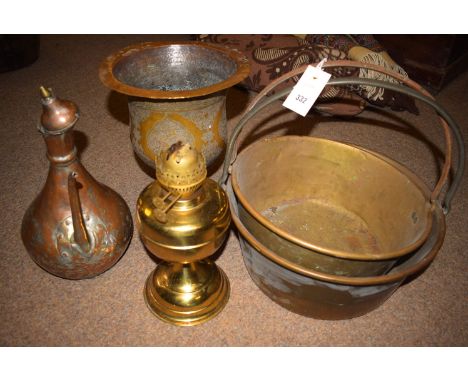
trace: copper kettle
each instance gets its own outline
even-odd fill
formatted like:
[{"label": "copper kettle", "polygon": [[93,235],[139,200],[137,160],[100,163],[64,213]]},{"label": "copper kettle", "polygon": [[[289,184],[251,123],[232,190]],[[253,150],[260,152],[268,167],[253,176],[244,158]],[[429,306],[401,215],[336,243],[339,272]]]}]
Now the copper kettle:
[{"label": "copper kettle", "polygon": [[59,99],[54,96],[51,89],[41,88],[43,111],[39,128],[45,140],[50,167],[45,185],[24,215],[21,232],[23,242],[32,259],[45,270],[57,276],[68,279],[82,279],[96,276],[112,267],[124,253],[130,241],[133,231],[131,214],[127,205],[120,195],[108,187],[98,182],[87,172],[78,159],[73,137],[73,128],[79,117],[78,108],[73,102]]}]

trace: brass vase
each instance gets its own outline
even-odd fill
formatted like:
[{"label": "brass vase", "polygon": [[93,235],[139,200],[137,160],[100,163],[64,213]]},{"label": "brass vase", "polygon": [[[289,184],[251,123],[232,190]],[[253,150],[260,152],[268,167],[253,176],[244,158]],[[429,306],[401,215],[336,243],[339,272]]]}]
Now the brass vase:
[{"label": "brass vase", "polygon": [[227,135],[226,124],[226,94],[228,89],[243,80],[249,73],[250,68],[247,59],[239,52],[226,48],[199,42],[192,41],[175,43],[159,42],[150,42],[128,47],[108,57],[101,65],[99,74],[102,82],[115,91],[128,95],[128,101],[131,131],[131,140],[136,154],[148,165],[154,169],[155,155],[179,140],[188,143],[204,154],[208,167],[213,166],[221,160],[224,152]]},{"label": "brass vase", "polygon": [[68,279],[76,279],[91,278],[111,268],[123,254],[129,244],[133,230],[131,215],[128,207],[120,195],[108,187],[96,181],[82,165],[78,159],[73,137],[73,128],[79,116],[77,107],[74,103],[56,98],[50,89],[41,88],[43,112],[39,129],[43,136],[47,147],[47,156],[50,162],[49,172],[44,187],[27,210],[23,218],[21,232],[23,242],[32,259],[45,270],[57,276]]},{"label": "brass vase", "polygon": [[228,201],[225,192],[212,179],[206,179],[206,167],[203,155],[189,145],[178,142],[160,154],[156,161],[156,173],[157,179],[145,188],[140,195],[137,202],[137,223],[142,241],[148,250],[163,261],[157,267],[148,277],[144,291],[145,300],[149,308],[158,318],[176,325],[189,326],[205,322],[219,313],[228,301],[230,288],[228,279],[222,270],[209,257],[221,247],[227,236],[231,219]]}]

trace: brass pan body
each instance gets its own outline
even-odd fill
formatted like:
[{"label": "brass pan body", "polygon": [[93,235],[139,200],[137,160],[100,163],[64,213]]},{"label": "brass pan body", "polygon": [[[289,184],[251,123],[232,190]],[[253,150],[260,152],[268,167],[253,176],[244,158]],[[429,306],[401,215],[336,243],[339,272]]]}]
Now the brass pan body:
[{"label": "brass pan body", "polygon": [[[435,204],[431,212],[431,230],[427,239],[420,247],[411,254],[400,259],[390,272],[384,275],[363,277],[351,277],[324,273],[297,263],[294,259],[288,258],[284,250],[279,246],[272,250],[261,243],[259,237],[244,225],[240,217],[240,211],[241,205],[233,192],[231,180],[229,180],[227,190],[231,208],[232,219],[239,232],[239,237],[244,263],[252,279],[262,292],[279,305],[295,313],[309,317],[328,320],[339,320],[348,319],[364,315],[376,309],[386,301],[407,278],[424,270],[434,259],[443,243],[446,229],[445,216],[439,204]],[[403,171],[407,169],[388,158],[389,162]]]}]

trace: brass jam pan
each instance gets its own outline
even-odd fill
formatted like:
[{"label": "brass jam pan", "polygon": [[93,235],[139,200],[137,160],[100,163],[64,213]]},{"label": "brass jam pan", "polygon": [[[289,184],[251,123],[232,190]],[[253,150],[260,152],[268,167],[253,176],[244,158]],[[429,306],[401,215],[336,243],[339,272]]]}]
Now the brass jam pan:
[{"label": "brass jam pan", "polygon": [[[328,84],[337,86],[362,84],[386,88],[412,96],[432,106],[440,115],[446,141],[444,165],[441,176],[432,193],[412,174],[402,166],[380,155],[352,146],[332,141],[313,138],[295,137],[273,138],[258,142],[245,150],[235,159],[236,140],[245,123],[260,110],[289,93],[291,88],[277,93],[261,103],[257,97],[234,129],[228,148],[221,183],[225,182],[231,168],[233,189],[239,202],[239,215],[242,222],[261,244],[303,269],[314,270],[327,274],[354,277],[376,276],[386,273],[397,261],[412,253],[427,241],[431,232],[434,209],[440,203],[444,212],[448,212],[451,200],[461,180],[464,162],[464,148],[458,127],[448,114],[414,82],[396,75],[398,80],[408,85],[407,87],[386,82],[356,78],[332,79]],[[451,166],[452,138],[450,127],[457,141],[459,155],[454,179],[442,203],[437,200],[446,181]],[[393,76],[393,74],[378,66],[342,61],[342,66],[354,66],[377,70]]]}]

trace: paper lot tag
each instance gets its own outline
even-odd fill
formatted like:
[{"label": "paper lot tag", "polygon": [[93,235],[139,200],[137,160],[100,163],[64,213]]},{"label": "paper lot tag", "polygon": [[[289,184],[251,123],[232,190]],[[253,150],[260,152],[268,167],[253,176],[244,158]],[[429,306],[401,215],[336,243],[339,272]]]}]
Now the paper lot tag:
[{"label": "paper lot tag", "polygon": [[283,106],[299,114],[304,117],[309,111],[324,88],[332,75],[320,69],[325,59],[316,66],[317,67],[309,65],[287,98],[283,103]]}]

